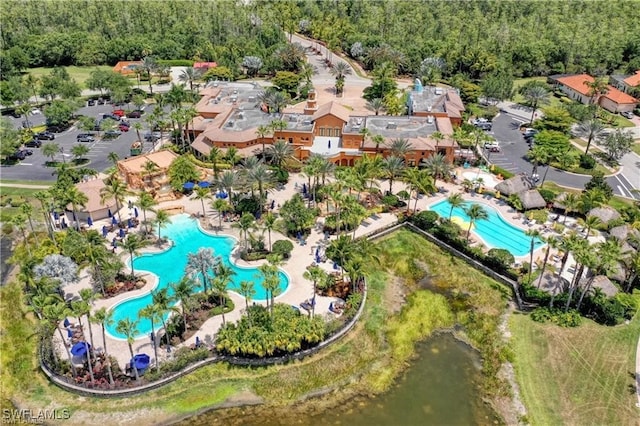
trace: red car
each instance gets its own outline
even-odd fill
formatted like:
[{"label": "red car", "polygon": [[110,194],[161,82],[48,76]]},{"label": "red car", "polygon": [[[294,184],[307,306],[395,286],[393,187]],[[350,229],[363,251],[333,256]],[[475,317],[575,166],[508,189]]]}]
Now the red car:
[{"label": "red car", "polygon": [[123,132],[128,132],[130,128],[129,126],[123,123],[122,122],[119,126],[119,130]]},{"label": "red car", "polygon": [[125,115],[125,111],[122,109],[117,109],[112,111],[112,114],[117,116],[119,117],[123,117]]}]

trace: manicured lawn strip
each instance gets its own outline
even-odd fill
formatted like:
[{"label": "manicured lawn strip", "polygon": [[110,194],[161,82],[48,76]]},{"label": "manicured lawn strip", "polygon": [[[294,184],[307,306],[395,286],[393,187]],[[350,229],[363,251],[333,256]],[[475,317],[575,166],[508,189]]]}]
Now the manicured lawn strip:
[{"label": "manicured lawn strip", "polygon": [[[81,87],[82,89],[86,89],[84,83],[89,77],[91,72],[96,69],[107,70],[111,70],[114,68],[110,66],[90,66],[86,67],[72,66],[67,66],[65,68],[71,78],[75,80]],[[35,77],[39,77],[50,74],[50,73],[53,68],[49,67],[40,67],[38,68],[32,68],[27,70],[27,73],[33,74]]]},{"label": "manicured lawn strip", "polygon": [[639,155],[640,155],[640,143],[634,143],[631,148],[633,152],[634,152]]},{"label": "manicured lawn strip", "polygon": [[[33,185],[52,186],[54,182],[48,181],[42,181],[20,180],[15,180],[1,179],[0,184],[10,185],[12,184],[29,185]],[[3,193],[11,187],[5,186],[0,186],[0,193]]]},{"label": "manicured lawn strip", "polygon": [[567,424],[635,424],[637,420],[636,395],[631,391],[634,381],[636,343],[640,332],[640,319],[637,314],[630,324],[613,327],[602,326],[588,320],[578,328],[564,328],[549,324],[534,323],[527,315],[513,315],[510,321],[515,371],[527,409],[529,424],[540,425]]},{"label": "manicured lawn strip", "polygon": [[[518,92],[519,88],[526,84],[527,82],[535,80],[537,81],[546,82],[546,77],[532,77],[530,78],[525,78],[515,79],[513,84],[514,94],[513,98],[511,100],[516,103],[524,105],[525,101],[524,97]],[[554,107],[560,107],[562,104],[559,98],[555,97],[551,92],[548,98],[548,103],[540,106],[537,108]]]}]

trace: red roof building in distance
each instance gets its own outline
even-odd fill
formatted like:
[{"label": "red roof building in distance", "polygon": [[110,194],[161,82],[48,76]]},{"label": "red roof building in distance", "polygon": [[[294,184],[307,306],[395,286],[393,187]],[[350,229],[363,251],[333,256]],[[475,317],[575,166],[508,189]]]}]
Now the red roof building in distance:
[{"label": "red roof building in distance", "polygon": [[631,87],[640,86],[640,70],[637,70],[634,74],[624,79],[624,83]]},{"label": "red roof building in distance", "polygon": [[216,62],[195,62],[193,66],[193,68],[198,69],[207,70],[210,68],[218,67]]},{"label": "red roof building in distance", "polygon": [[563,77],[557,78],[557,81],[569,88],[583,95],[589,95],[590,88],[587,83],[592,83],[596,80],[593,77],[587,74],[579,74]]},{"label": "red roof building in distance", "polygon": [[120,61],[114,66],[113,71],[125,75],[130,75],[135,73],[135,67],[142,65],[142,61]]}]

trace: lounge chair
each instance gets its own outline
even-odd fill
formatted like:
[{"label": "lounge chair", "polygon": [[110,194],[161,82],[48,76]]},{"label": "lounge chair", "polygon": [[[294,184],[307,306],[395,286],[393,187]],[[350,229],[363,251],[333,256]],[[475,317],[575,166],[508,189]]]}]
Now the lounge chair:
[{"label": "lounge chair", "polygon": [[315,305],[315,299],[309,299],[305,301],[301,303],[300,302],[300,307],[308,311],[314,310],[313,309]]}]

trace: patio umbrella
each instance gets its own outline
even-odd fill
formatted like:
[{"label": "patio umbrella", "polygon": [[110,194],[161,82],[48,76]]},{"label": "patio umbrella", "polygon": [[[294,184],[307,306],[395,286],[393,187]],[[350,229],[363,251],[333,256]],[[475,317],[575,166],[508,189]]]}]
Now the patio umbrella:
[{"label": "patio umbrella", "polygon": [[71,329],[67,329],[67,336],[68,338],[72,338],[73,336],[73,330]]},{"label": "patio umbrella", "polygon": [[198,186],[201,188],[206,188],[210,187],[210,182],[206,181],[202,181],[198,183]]},{"label": "patio umbrella", "polygon": [[117,248],[118,247],[116,238],[114,237],[111,244],[113,248]]},{"label": "patio umbrella", "polygon": [[187,182],[183,184],[183,188],[187,190],[192,190],[194,188],[195,184],[192,182]]},{"label": "patio umbrella", "polygon": [[271,209],[273,210],[275,206],[275,200],[272,200],[271,205]]},{"label": "patio umbrella", "polygon": [[125,232],[123,228],[120,228],[119,232],[119,236],[120,238],[124,238],[125,236]]},{"label": "patio umbrella", "polygon": [[128,228],[132,228],[133,227],[133,223],[131,219],[130,218],[127,220],[127,224]]},{"label": "patio umbrella", "polygon": [[131,361],[132,366],[136,366],[135,367],[140,373],[141,369],[143,371],[147,369],[150,363],[150,359],[149,355],[143,353],[141,354],[136,354]]},{"label": "patio umbrella", "polygon": [[108,217],[112,217],[113,215],[111,209],[108,209]]},{"label": "patio umbrella", "polygon": [[133,208],[133,204],[131,200],[129,200],[128,203],[128,208],[131,209]]},{"label": "patio umbrella", "polygon": [[55,220],[59,220],[59,215],[58,213],[54,211],[53,214],[53,216]]},{"label": "patio umbrella", "polygon": [[71,349],[71,351],[72,355],[77,356],[82,356],[86,354],[89,347],[90,350],[90,344],[83,341],[81,342],[77,342]]},{"label": "patio umbrella", "polygon": [[113,225],[117,225],[118,223],[117,218],[114,216],[112,216],[112,223]]},{"label": "patio umbrella", "polygon": [[139,214],[137,207],[134,207],[134,217],[137,218],[138,218]]},{"label": "patio umbrella", "polygon": [[333,269],[336,270],[338,269],[338,265],[337,262],[334,262],[333,265]]},{"label": "patio umbrella", "polygon": [[195,346],[198,348],[201,344],[200,338],[197,335],[195,341]]},{"label": "patio umbrella", "polygon": [[87,220],[87,224],[90,228],[93,224],[93,221],[91,217],[88,217]]},{"label": "patio umbrella", "polygon": [[102,229],[102,236],[105,237],[107,236],[108,232],[108,230],[106,226],[103,226]]},{"label": "patio umbrella", "polygon": [[305,194],[307,193],[307,188],[306,183],[303,183],[302,191],[304,195]]},{"label": "patio umbrella", "polygon": [[67,224],[64,217],[62,217],[61,224],[61,226],[63,229],[67,227]]},{"label": "patio umbrella", "polygon": [[69,320],[67,319],[69,318],[65,318],[63,324],[65,328],[69,327],[71,324]]}]

